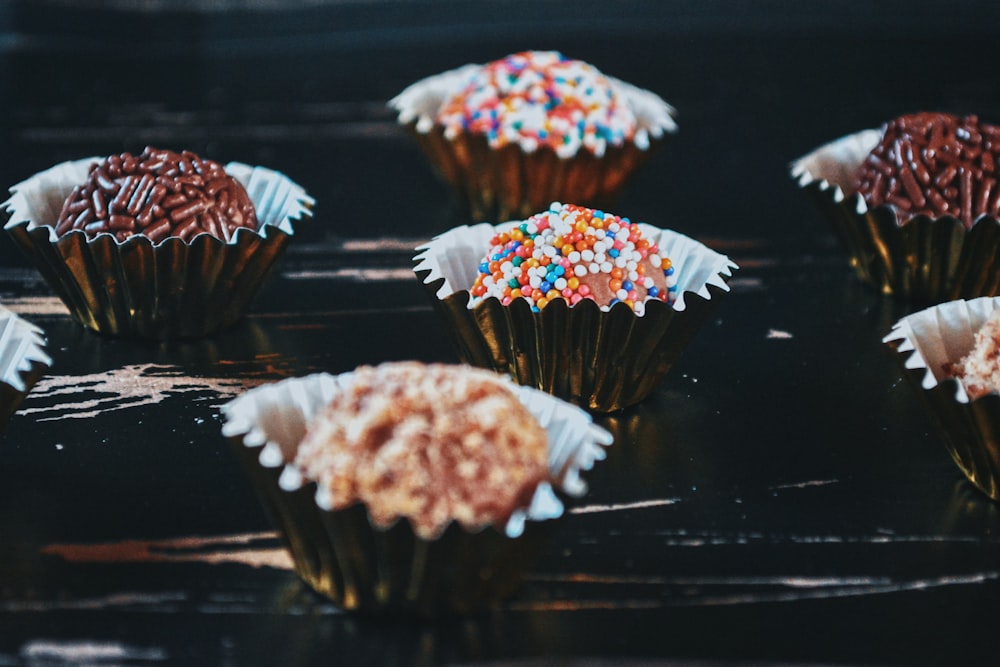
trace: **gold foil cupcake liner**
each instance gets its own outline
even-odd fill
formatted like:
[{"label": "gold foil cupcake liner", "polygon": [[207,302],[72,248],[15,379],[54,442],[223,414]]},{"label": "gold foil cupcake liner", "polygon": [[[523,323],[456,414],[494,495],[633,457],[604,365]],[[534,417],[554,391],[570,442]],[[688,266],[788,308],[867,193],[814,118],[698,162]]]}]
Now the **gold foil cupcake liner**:
[{"label": "gold foil cupcake liner", "polygon": [[505,307],[495,298],[485,299],[470,309],[471,288],[480,262],[494,234],[510,226],[482,224],[451,229],[417,249],[414,270],[447,324],[459,357],[467,363],[508,374],[520,384],[535,387],[590,410],[608,412],[642,401],[663,379],[678,356],[714,312],[722,295],[729,292],[728,280],[738,267],[727,257],[682,234],[641,224],[642,235],[659,245],[663,254],[673,261],[679,294],[673,305],[650,299],[643,316],[637,316],[626,304],[617,304],[606,312],[587,299],[571,307],[559,298],[534,313],[526,301],[517,298]]},{"label": "gold foil cupcake liner", "polygon": [[993,499],[1000,500],[1000,394],[989,394],[971,401],[961,382],[945,373],[945,364],[956,361],[967,354],[974,345],[974,335],[995,308],[1000,307],[1000,298],[981,297],[970,300],[956,300],[925,309],[900,319],[883,340],[894,352],[908,381],[916,390],[920,401],[951,456],[970,482]]},{"label": "gold foil cupcake liner", "polygon": [[0,306],[0,429],[5,425],[37,382],[51,365],[52,361],[45,351],[45,339],[41,329],[27,322],[5,307]]},{"label": "gold foil cupcake liner", "polygon": [[970,230],[966,230],[960,221],[950,216],[935,218],[919,215],[901,226],[892,207],[880,206],[870,210],[859,194],[852,192],[854,175],[868,154],[878,144],[881,134],[878,130],[867,130],[830,142],[791,164],[791,174],[800,188],[806,191],[829,221],[835,234],[850,257],[850,264],[860,279],[887,294],[919,304],[931,304],[958,299],[1000,294],[1000,221],[987,217],[981,218]]},{"label": "gold foil cupcake liner", "polygon": [[73,231],[58,238],[54,227],[63,202],[74,186],[85,181],[89,166],[102,158],[88,158],[57,165],[10,188],[11,196],[3,205],[7,230],[80,324],[101,334],[161,339],[201,337],[232,325],[243,316],[294,233],[293,223],[310,215],[314,201],[293,181],[273,170],[236,163],[227,164],[226,171],[244,186],[257,211],[258,231],[240,229],[228,243],[204,233],[187,242],[173,237],[156,244],[139,234],[121,242],[106,233],[89,240],[83,232]]},{"label": "gold foil cupcake liner", "polygon": [[587,488],[579,474],[606,456],[603,448],[611,444],[611,434],[593,423],[588,414],[544,393],[511,384],[511,388],[549,434],[549,468],[552,481],[539,485],[529,508],[516,511],[506,525],[470,533],[453,521],[437,539],[419,538],[405,518],[386,529],[374,526],[363,504],[330,511],[317,504],[316,484],[305,480],[292,462],[308,420],[350,382],[352,372],[338,375],[316,374],[254,388],[223,406],[223,435],[231,442],[263,504],[290,549],[297,574],[317,591],[347,610],[415,614],[428,617],[444,613],[472,613],[488,608],[515,592],[521,576],[544,546],[551,526],[565,511],[559,495],[582,496]]},{"label": "gold foil cupcake liner", "polygon": [[420,132],[413,122],[408,127],[439,177],[449,185],[468,210],[472,220],[495,220],[522,219],[546,207],[553,201],[571,201],[594,208],[612,208],[630,177],[649,157],[663,139],[653,142],[644,150],[631,143],[608,147],[604,155],[599,157],[584,151],[567,158],[559,157],[554,151],[544,148],[527,153],[515,144],[493,149],[482,135],[463,135],[448,139],[440,126],[428,132]]}]

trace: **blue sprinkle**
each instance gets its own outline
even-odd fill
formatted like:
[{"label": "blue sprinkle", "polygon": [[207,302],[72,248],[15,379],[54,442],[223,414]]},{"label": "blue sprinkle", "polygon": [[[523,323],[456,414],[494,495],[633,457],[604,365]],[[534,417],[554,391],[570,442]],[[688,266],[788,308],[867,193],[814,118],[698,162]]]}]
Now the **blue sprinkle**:
[{"label": "blue sprinkle", "polygon": [[546,280],[541,282],[539,286],[540,291],[546,293],[552,288],[552,284]]},{"label": "blue sprinkle", "polygon": [[555,276],[560,276],[564,275],[565,271],[565,268],[561,265],[556,265],[553,270],[553,272],[557,275]]},{"label": "blue sprinkle", "polygon": [[648,289],[647,294],[651,297],[655,297],[659,295],[659,290],[657,287],[653,286]]},{"label": "blue sprinkle", "polygon": [[484,262],[479,265],[479,272],[483,274],[488,274],[490,273],[489,268],[489,264],[488,262]]},{"label": "blue sprinkle", "polygon": [[618,257],[620,253],[618,249],[613,248],[606,251],[609,257],[616,258]]},{"label": "blue sprinkle", "polygon": [[616,298],[612,298],[609,304],[609,306],[613,306],[615,304],[620,302],[620,300]]},{"label": "blue sprinkle", "polygon": [[622,289],[629,291],[633,290],[634,286],[632,282],[628,280],[627,280],[622,283]]},{"label": "blue sprinkle", "polygon": [[593,218],[602,219],[603,219],[605,215],[603,211],[599,210],[595,210],[592,215]]},{"label": "blue sprinkle", "polygon": [[606,234],[606,238],[615,239],[615,233],[611,231],[607,231]]},{"label": "blue sprinkle", "polygon": [[675,271],[673,267],[670,267],[670,268],[664,271],[664,275],[669,276],[673,275]]}]

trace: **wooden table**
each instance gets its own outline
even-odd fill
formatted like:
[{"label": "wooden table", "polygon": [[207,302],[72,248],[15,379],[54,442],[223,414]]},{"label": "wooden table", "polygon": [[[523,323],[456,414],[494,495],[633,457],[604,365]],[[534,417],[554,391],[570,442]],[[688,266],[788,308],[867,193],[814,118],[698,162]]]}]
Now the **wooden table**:
[{"label": "wooden table", "polygon": [[[1000,117],[993,42],[998,17],[990,3],[963,2],[947,13],[926,3],[881,3],[862,12],[852,3],[828,1],[795,10],[777,2],[638,7],[583,3],[575,14],[558,3],[295,3],[258,12],[194,2],[162,11],[100,8],[100,3],[15,2],[4,6],[2,160],[0,172],[10,185],[61,160],[156,145],[272,167],[300,182],[317,201],[315,219],[300,226],[277,271],[239,326],[203,340],[165,343],[103,338],[80,328],[7,238],[0,239],[0,301],[45,330],[53,365],[0,435],[0,664],[250,665],[393,664],[715,664],[719,663],[962,664],[993,662],[1000,570],[998,506],[972,488],[951,461],[881,339],[910,308],[859,284],[822,219],[788,176],[787,163],[821,143],[921,107]],[[608,458],[587,475],[591,492],[575,504],[517,596],[490,614],[431,623],[347,615],[303,586],[220,433],[219,406],[248,388],[273,380],[394,359],[456,361],[446,332],[412,274],[410,258],[420,241],[463,221],[458,209],[384,105],[388,98],[421,76],[525,48],[555,48],[661,94],[679,109],[680,133],[645,166],[616,212],[693,236],[740,264],[727,297],[652,397],[641,404],[597,419],[617,436]]]}]

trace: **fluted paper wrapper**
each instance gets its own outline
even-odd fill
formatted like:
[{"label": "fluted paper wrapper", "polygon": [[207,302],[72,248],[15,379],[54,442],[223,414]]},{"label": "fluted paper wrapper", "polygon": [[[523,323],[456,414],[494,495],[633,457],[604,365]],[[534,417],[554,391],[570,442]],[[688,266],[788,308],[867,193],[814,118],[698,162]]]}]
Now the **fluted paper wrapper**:
[{"label": "fluted paper wrapper", "polygon": [[957,300],[938,305],[907,316],[896,323],[884,340],[894,352],[909,382],[917,391],[920,400],[952,457],[969,481],[993,499],[1000,500],[1000,394],[989,394],[971,401],[961,382],[945,373],[945,364],[958,361],[974,347],[974,334],[984,323],[993,310],[1000,307],[1000,298],[981,297],[970,300]]},{"label": "fluted paper wrapper", "polygon": [[0,429],[4,426],[36,383],[51,365],[52,361],[45,351],[45,339],[41,329],[27,322],[5,307],[0,306]]},{"label": "fluted paper wrapper", "polygon": [[406,518],[387,528],[374,526],[363,504],[335,510],[322,509],[317,502],[317,485],[304,479],[292,463],[309,419],[351,381],[352,372],[339,375],[316,374],[255,388],[223,406],[223,434],[229,439],[270,515],[283,536],[292,555],[297,573],[313,588],[347,610],[411,613],[429,617],[443,613],[470,613],[486,609],[515,592],[522,574],[544,545],[549,528],[565,511],[557,493],[578,497],[587,491],[580,474],[605,456],[604,447],[611,444],[611,434],[594,424],[588,414],[546,394],[511,384],[511,388],[548,433],[550,481],[539,486],[529,507],[516,511],[506,525],[469,532],[453,521],[436,539],[418,537]]},{"label": "fluted paper wrapper", "polygon": [[104,159],[95,157],[59,164],[12,187],[2,210],[8,219],[5,227],[81,325],[103,334],[161,339],[201,337],[232,325],[243,316],[293,234],[293,222],[311,215],[312,200],[299,185],[274,170],[237,163],[227,164],[226,171],[244,186],[257,211],[258,231],[240,229],[228,243],[204,233],[187,242],[170,237],[157,244],[138,234],[121,243],[108,233],[90,239],[80,230],[58,237],[54,229],[63,203],[73,187],[86,181],[89,166]]},{"label": "fluted paper wrapper", "polygon": [[722,295],[729,292],[728,281],[737,266],[727,257],[682,234],[640,223],[643,237],[660,246],[661,254],[673,260],[679,296],[673,305],[652,299],[646,302],[644,315],[638,316],[624,303],[603,311],[590,299],[571,306],[559,298],[534,313],[525,299],[515,299],[506,307],[496,298],[485,299],[470,308],[471,288],[479,265],[495,232],[510,229],[510,223],[496,225],[484,224],[456,227],[419,248],[414,269],[436,308],[446,320],[460,358],[467,363],[508,374],[520,384],[535,387],[590,410],[607,412],[640,402],[661,382],[673,363],[715,309]]},{"label": "fluted paper wrapper", "polygon": [[866,130],[829,143],[792,163],[791,174],[798,186],[808,193],[831,224],[834,231],[849,255],[851,265],[860,279],[887,294],[918,304],[929,305],[957,299],[1000,295],[1000,222],[990,217],[982,217],[968,231],[958,219],[948,216],[935,218],[919,215],[900,226],[894,207],[886,205],[869,209],[861,196],[853,191],[853,179],[868,153],[876,146],[882,134],[879,130]]},{"label": "fluted paper wrapper", "polygon": [[516,143],[493,149],[483,135],[464,134],[449,140],[440,126],[425,133],[417,130],[415,124],[409,124],[408,128],[439,177],[449,185],[460,200],[468,209],[471,220],[493,220],[522,219],[546,207],[553,201],[571,201],[593,208],[608,209],[613,207],[626,184],[636,170],[647,161],[652,151],[664,141],[661,137],[644,150],[631,143],[609,148],[600,158],[584,150],[564,159],[545,147],[529,152],[523,151]]}]

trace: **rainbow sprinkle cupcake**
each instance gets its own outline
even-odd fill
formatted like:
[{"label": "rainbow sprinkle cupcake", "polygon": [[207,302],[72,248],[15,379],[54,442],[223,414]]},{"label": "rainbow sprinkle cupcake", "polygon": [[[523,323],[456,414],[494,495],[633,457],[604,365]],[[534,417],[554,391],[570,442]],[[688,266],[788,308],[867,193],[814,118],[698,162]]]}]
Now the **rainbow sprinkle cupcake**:
[{"label": "rainbow sprinkle cupcake", "polygon": [[507,373],[520,384],[535,387],[591,410],[608,412],[640,402],[657,386],[700,327],[711,317],[736,266],[729,258],[684,235],[581,205],[554,203],[545,210],[520,221],[455,227],[418,248],[414,270],[441,315],[446,321],[460,358],[466,363]]},{"label": "rainbow sprinkle cupcake", "polygon": [[427,78],[410,86],[388,103],[397,111],[400,124],[409,127],[439,174],[467,201],[474,219],[502,220],[530,215],[554,200],[571,200],[600,208],[612,203],[632,172],[647,158],[652,147],[677,128],[674,109],[657,95],[601,73],[596,67],[553,51],[526,51],[483,65],[470,65]]},{"label": "rainbow sprinkle cupcake", "polygon": [[479,273],[471,289],[473,307],[484,298],[497,297],[505,306],[518,297],[527,300],[533,311],[537,312],[553,299],[563,299],[573,306],[584,300],[594,300],[604,312],[620,301],[640,315],[644,313],[646,300],[654,299],[671,303],[676,299],[677,282],[672,261],[662,254],[657,244],[643,237],[642,229],[627,218],[579,206],[554,202],[549,209],[494,235],[490,242],[491,248],[479,266]]}]

